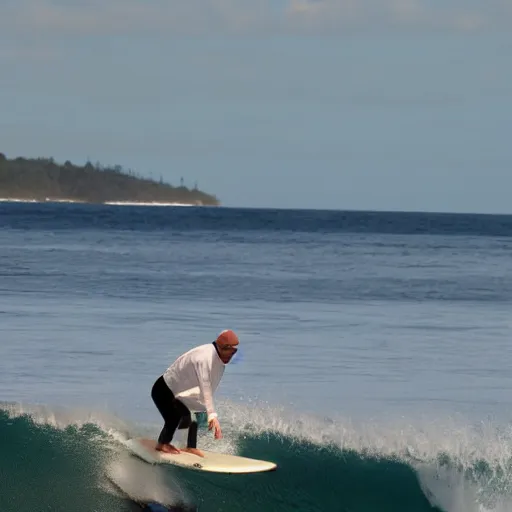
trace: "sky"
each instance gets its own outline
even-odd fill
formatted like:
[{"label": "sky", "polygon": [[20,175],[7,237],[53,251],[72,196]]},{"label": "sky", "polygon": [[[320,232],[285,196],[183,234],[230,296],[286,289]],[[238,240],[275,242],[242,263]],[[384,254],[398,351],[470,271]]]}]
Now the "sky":
[{"label": "sky", "polygon": [[512,0],[74,0],[0,0],[0,150],[8,157],[52,157],[59,162],[118,164],[144,175],[193,186],[216,195],[224,206],[370,210],[512,213]]}]

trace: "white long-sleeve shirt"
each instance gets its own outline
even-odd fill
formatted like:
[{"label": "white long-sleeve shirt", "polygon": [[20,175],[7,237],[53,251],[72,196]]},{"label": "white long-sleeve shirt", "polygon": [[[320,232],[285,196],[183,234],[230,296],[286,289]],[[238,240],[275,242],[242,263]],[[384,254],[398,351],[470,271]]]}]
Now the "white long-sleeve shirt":
[{"label": "white long-sleeve shirt", "polygon": [[207,411],[209,421],[217,416],[213,401],[213,395],[219,384],[225,369],[225,365],[220,358],[213,343],[209,343],[193,348],[179,357],[163,374],[164,379],[176,398],[183,402],[192,412]]}]

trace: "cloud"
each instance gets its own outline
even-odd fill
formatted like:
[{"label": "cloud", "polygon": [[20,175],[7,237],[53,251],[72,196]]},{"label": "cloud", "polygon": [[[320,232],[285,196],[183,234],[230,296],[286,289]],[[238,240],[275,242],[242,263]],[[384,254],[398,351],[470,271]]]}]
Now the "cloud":
[{"label": "cloud", "polygon": [[50,0],[19,0],[4,9],[4,16],[0,15],[0,28],[7,30],[23,30],[30,33],[47,34],[63,34],[73,36],[133,33],[189,34],[193,35],[218,31],[242,31],[264,26],[272,12],[270,0],[155,0],[151,1],[133,0],[93,0],[86,3],[77,1],[65,4]]},{"label": "cloud", "polygon": [[395,29],[404,28],[418,28],[472,30],[494,25],[504,21],[504,17],[510,22],[512,18],[511,2],[507,0],[495,1],[490,9],[483,1],[478,7],[451,0],[435,6],[426,0],[290,0],[286,11],[288,27],[299,27],[304,30],[350,30],[364,28],[376,29],[390,27]]},{"label": "cloud", "polygon": [[27,34],[81,36],[104,34],[161,34],[165,35],[182,34],[199,35],[215,32],[228,33],[295,32],[300,31],[318,33],[385,27],[400,28],[442,28],[464,30],[499,27],[505,23],[509,25],[512,18],[512,2],[508,0],[489,0],[485,2],[454,0],[434,4],[427,0],[102,0],[65,2],[56,0],[11,0],[0,9],[0,30],[12,34],[19,34],[20,30]]}]

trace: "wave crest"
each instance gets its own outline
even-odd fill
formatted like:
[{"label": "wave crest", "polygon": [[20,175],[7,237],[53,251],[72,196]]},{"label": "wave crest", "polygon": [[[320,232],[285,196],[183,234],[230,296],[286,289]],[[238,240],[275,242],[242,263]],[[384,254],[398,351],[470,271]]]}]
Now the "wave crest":
[{"label": "wave crest", "polygon": [[[99,461],[107,453],[102,469],[128,480],[133,491],[142,482],[159,482],[149,491],[159,499],[170,489],[172,495],[192,495],[201,505],[201,510],[213,510],[222,503],[229,503],[223,510],[289,510],[340,510],[339,503],[347,510],[362,512],[394,510],[420,511],[435,510],[450,512],[503,512],[512,510],[512,429],[499,427],[489,422],[471,425],[462,418],[417,418],[413,421],[405,418],[358,422],[343,418],[319,418],[264,404],[223,402],[218,406],[225,439],[219,442],[209,432],[201,431],[199,443],[204,448],[275,461],[280,468],[274,474],[256,477],[236,478],[219,475],[210,476],[171,467],[151,468],[127,455],[118,441],[138,435],[157,435],[161,424],[145,425],[129,423],[109,413],[15,404],[1,404],[0,437],[37,438],[43,445],[53,443],[63,465],[70,463],[66,447],[76,442],[82,443],[85,451],[74,455],[85,462],[94,453]],[[82,484],[100,481],[97,472],[92,472]],[[21,456],[13,451],[10,468],[15,467]],[[21,467],[12,480],[21,481],[26,468]],[[157,474],[139,477],[154,468]],[[73,467],[80,474],[83,462]],[[4,461],[10,452],[5,450]]]}]

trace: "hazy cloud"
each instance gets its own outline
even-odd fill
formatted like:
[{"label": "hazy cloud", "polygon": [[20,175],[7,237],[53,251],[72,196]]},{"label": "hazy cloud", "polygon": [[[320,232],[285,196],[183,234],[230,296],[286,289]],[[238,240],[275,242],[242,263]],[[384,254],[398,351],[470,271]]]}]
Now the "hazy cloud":
[{"label": "hazy cloud", "polygon": [[80,35],[133,33],[152,33],[156,32],[164,34],[182,33],[191,35],[211,32],[248,30],[258,27],[262,27],[271,22],[270,18],[272,14],[271,0],[165,0],[142,1],[134,0],[115,0],[62,3],[50,0],[19,0],[0,8],[0,28],[11,33],[22,30],[30,33]]},{"label": "hazy cloud", "polygon": [[317,32],[385,26],[406,27],[411,26],[471,30],[483,27],[495,27],[504,22],[510,23],[512,16],[512,0],[489,0],[481,2],[454,0],[434,4],[427,0],[145,0],[100,0],[65,2],[54,0],[12,0],[0,6],[0,31],[11,34],[30,33],[49,35],[64,34],[76,36],[83,35],[128,33],[197,34],[212,32],[296,31],[300,30]]},{"label": "hazy cloud", "polygon": [[314,29],[319,31],[323,29],[349,29],[386,27],[423,28],[467,30],[496,26],[505,21],[510,22],[512,18],[511,0],[505,0],[491,1],[487,3],[474,4],[454,1],[448,1],[436,6],[425,0],[289,0],[286,12],[287,16],[287,25],[291,27],[300,27],[304,29]]}]

